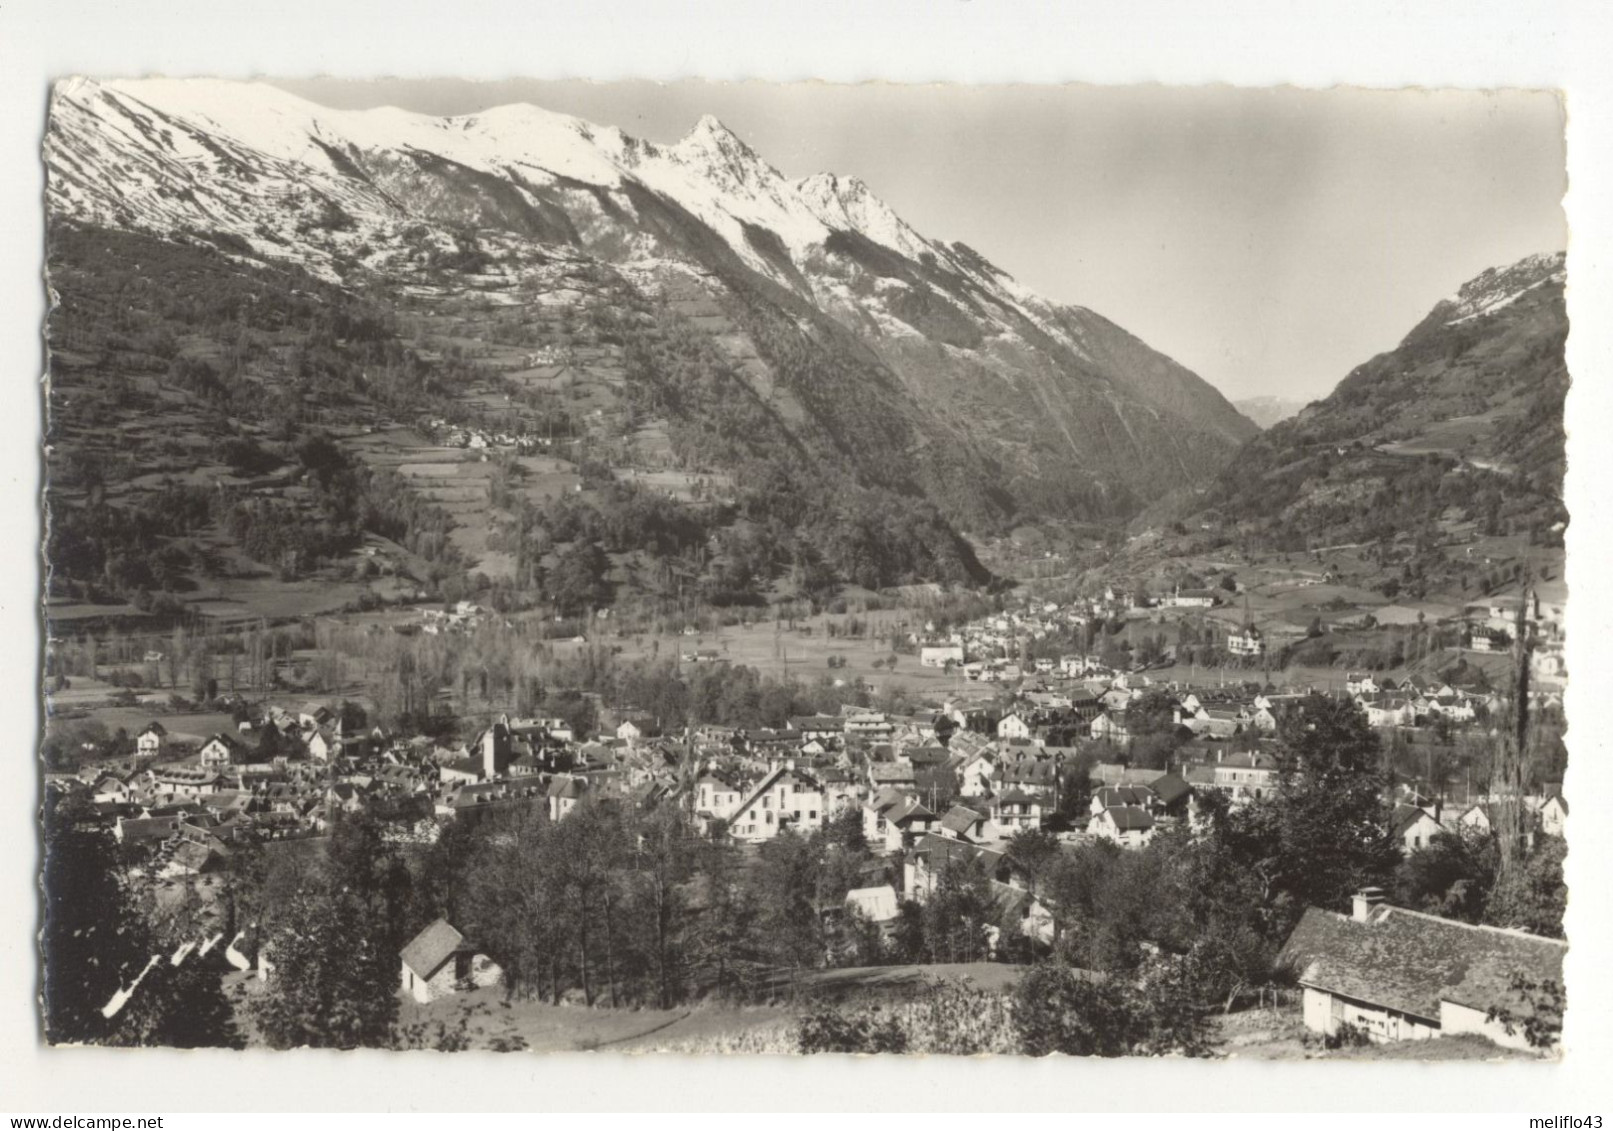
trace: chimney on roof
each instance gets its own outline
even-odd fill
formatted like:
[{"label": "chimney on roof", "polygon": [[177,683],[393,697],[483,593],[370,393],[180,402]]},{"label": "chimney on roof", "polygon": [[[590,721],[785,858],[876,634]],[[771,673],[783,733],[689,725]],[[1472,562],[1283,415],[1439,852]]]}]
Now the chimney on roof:
[{"label": "chimney on roof", "polygon": [[1374,909],[1385,902],[1385,898],[1382,888],[1373,886],[1363,888],[1352,897],[1353,909],[1352,917],[1355,921],[1364,923],[1368,921]]}]

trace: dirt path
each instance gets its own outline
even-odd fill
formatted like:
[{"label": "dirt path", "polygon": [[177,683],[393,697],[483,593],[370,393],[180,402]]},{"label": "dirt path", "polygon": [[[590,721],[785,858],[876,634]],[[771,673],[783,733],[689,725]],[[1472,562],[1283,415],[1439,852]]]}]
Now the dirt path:
[{"label": "dirt path", "polygon": [[588,1047],[596,1049],[619,1045],[639,1040],[667,1029],[689,1018],[692,1011],[684,1011],[676,1016],[652,1026],[640,1032],[626,1035],[608,1040],[588,1043]]}]

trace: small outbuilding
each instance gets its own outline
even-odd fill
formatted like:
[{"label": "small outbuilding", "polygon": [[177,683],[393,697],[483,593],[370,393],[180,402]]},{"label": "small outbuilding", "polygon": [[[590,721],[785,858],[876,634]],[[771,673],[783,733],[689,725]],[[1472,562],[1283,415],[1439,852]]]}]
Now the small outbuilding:
[{"label": "small outbuilding", "polygon": [[1470,924],[1387,905],[1379,889],[1367,888],[1355,896],[1353,914],[1348,916],[1308,907],[1278,959],[1294,970],[1303,992],[1303,1016],[1307,1029],[1331,1036],[1348,1024],[1376,1042],[1428,1039],[1456,1033],[1476,1033],[1508,1048],[1528,1048],[1525,1032],[1490,1017],[1495,1010],[1525,1016],[1530,1009],[1522,985],[1561,985],[1565,942],[1513,930]]},{"label": "small outbuilding", "polygon": [[502,969],[468,942],[461,933],[445,920],[439,918],[423,930],[403,948],[401,956],[401,990],[415,1000],[424,1004],[462,990],[497,984],[502,977]]}]

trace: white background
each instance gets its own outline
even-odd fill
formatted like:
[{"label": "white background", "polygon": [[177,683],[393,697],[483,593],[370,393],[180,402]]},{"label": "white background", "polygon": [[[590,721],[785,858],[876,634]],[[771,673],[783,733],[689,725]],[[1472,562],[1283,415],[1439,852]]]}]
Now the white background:
[{"label": "white background", "polygon": [[[1609,710],[1613,652],[1609,621],[1610,445],[1610,226],[1613,222],[1613,40],[1607,5],[1590,2],[1274,2],[868,3],[648,4],[259,2],[138,4],[0,0],[0,443],[0,689],[0,812],[9,831],[0,882],[0,1113],[334,1110],[708,1109],[857,1110],[1474,1110],[1613,1115],[1613,997],[1609,991]],[[38,1042],[35,973],[39,578],[42,172],[38,152],[49,80],[74,73],[101,75],[580,77],[936,82],[1128,82],[1565,88],[1569,97],[1570,339],[1569,458],[1570,712],[1569,1005],[1564,1063],[1487,1065],[1194,1063],[989,1060],[683,1059],[673,1057],[166,1053],[43,1049]]]}]

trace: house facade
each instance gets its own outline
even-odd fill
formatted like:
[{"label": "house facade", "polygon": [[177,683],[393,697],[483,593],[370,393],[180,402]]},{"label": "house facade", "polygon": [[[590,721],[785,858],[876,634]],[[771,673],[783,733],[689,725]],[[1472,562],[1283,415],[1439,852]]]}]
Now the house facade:
[{"label": "house facade", "polygon": [[1444,831],[1443,827],[1436,818],[1423,808],[1413,805],[1401,805],[1396,807],[1391,822],[1393,835],[1400,843],[1404,852],[1409,853],[1426,849],[1434,836]]},{"label": "house facade", "polygon": [[1106,809],[1090,819],[1087,830],[1088,834],[1128,849],[1139,849],[1145,847],[1152,839],[1155,829],[1154,817],[1144,809],[1131,806],[1119,806]]},{"label": "house facade", "polygon": [[734,810],[729,820],[729,834],[738,841],[755,842],[771,839],[788,827],[806,834],[821,827],[825,819],[825,796],[816,780],[803,772],[784,766],[775,769],[763,778],[752,791]]},{"label": "house facade", "polygon": [[158,722],[153,721],[139,733],[136,739],[137,754],[142,758],[159,756],[163,750],[167,735],[165,728]]},{"label": "house facade", "polygon": [[1366,889],[1355,896],[1350,916],[1309,907],[1286,943],[1278,962],[1295,969],[1303,995],[1303,1021],[1309,1030],[1333,1037],[1348,1025],[1375,1042],[1433,1039],[1456,1033],[1476,1033],[1504,1047],[1522,1049],[1530,1047],[1520,1027],[1509,1033],[1502,1022],[1488,1020],[1492,1010],[1528,1011],[1514,979],[1561,984],[1566,943],[1521,932],[1469,924],[1387,905],[1378,889]]},{"label": "house facade", "polygon": [[465,940],[463,935],[444,920],[438,919],[423,930],[401,952],[400,989],[414,1001],[424,1004],[466,989],[495,985],[502,979],[503,969]]}]

